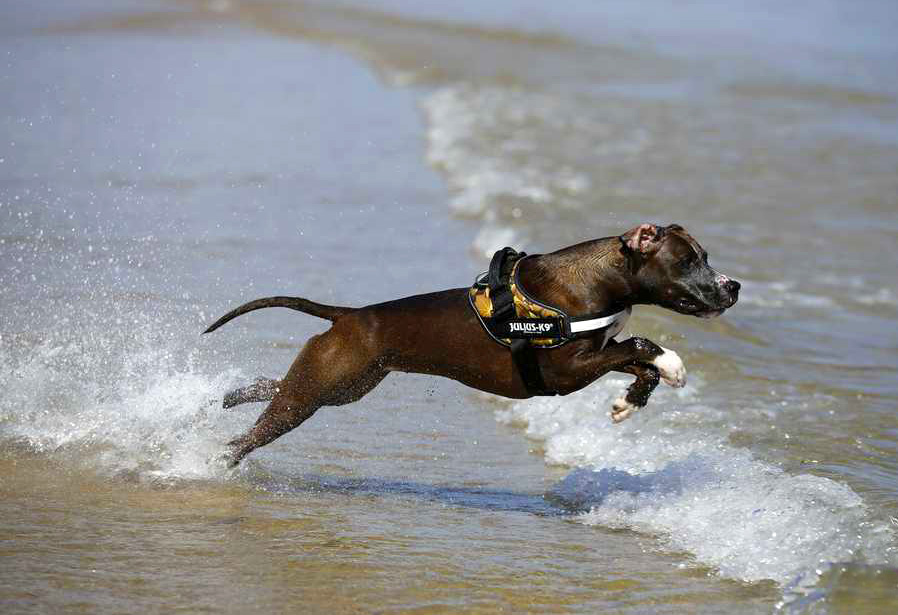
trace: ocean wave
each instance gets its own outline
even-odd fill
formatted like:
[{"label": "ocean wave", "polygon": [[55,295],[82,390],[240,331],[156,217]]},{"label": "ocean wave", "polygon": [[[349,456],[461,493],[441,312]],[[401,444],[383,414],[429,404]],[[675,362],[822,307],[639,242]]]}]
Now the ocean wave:
[{"label": "ocean wave", "polygon": [[[439,88],[421,102],[428,124],[428,161],[446,175],[451,193],[450,208],[455,215],[479,219],[492,228],[533,228],[541,221],[554,219],[556,211],[582,208],[592,187],[592,180],[584,167],[603,155],[598,148],[613,148],[613,144],[627,141],[627,135],[616,135],[615,139],[604,133],[615,132],[611,125],[594,122],[577,109],[575,102],[549,93],[498,87],[482,87],[461,84]],[[628,141],[631,147],[642,148],[644,136]],[[560,144],[554,136],[559,134],[573,135]]]},{"label": "ocean wave", "polygon": [[898,306],[898,290],[883,285],[881,281],[876,281],[865,276],[855,275],[837,275],[830,272],[817,275],[815,281],[828,287],[835,291],[839,291],[844,294],[845,289],[849,289],[848,298],[853,301],[866,306]]},{"label": "ocean wave", "polygon": [[691,553],[695,564],[712,568],[721,576],[748,582],[770,579],[782,584],[820,572],[834,562],[862,561],[891,563],[895,557],[893,532],[888,526],[873,519],[863,499],[848,486],[828,478],[807,474],[794,475],[727,442],[727,411],[702,405],[694,385],[682,390],[660,389],[645,410],[621,425],[611,425],[608,413],[613,399],[626,387],[626,380],[610,378],[565,398],[540,398],[517,402],[496,412],[500,422],[526,425],[527,436],[543,441],[546,462],[575,468],[553,488],[551,496],[576,511],[576,520],[586,524],[636,531],[657,536],[667,550]]},{"label": "ocean wave", "polygon": [[783,308],[787,307],[808,308],[828,308],[835,305],[834,300],[827,296],[796,290],[796,283],[792,281],[761,282],[748,280],[742,280],[743,291],[740,295],[740,303],[766,308]]}]

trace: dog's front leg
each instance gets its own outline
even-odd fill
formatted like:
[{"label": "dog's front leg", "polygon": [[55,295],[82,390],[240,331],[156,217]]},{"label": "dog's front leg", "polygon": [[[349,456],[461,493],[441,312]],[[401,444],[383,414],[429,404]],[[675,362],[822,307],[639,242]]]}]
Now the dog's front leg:
[{"label": "dog's front leg", "polygon": [[634,375],[636,379],[628,388],[625,395],[620,397],[614,401],[611,413],[612,422],[618,423],[626,419],[633,413],[645,407],[649,398],[661,379],[659,371],[654,365],[635,363],[628,366],[623,367],[617,371]]},{"label": "dog's front leg", "polygon": [[610,371],[618,371],[636,376],[636,381],[630,385],[626,394],[614,402],[611,414],[612,420],[619,422],[627,418],[634,412],[645,406],[649,397],[661,379],[670,386],[681,387],[685,385],[686,375],[685,367],[677,354],[644,338],[635,337],[619,342],[612,339],[602,351],[589,354],[587,369],[591,370],[593,379],[599,377]]}]

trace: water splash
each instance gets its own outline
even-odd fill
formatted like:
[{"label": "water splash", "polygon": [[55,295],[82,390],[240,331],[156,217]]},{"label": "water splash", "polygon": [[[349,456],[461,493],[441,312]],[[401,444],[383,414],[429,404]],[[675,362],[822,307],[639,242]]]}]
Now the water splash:
[{"label": "water splash", "polygon": [[728,443],[726,413],[699,403],[696,384],[682,390],[660,389],[645,410],[620,426],[612,426],[607,414],[613,399],[626,386],[626,380],[610,378],[566,398],[542,398],[517,402],[497,412],[501,422],[526,424],[527,435],[544,442],[546,461],[575,468],[552,490],[551,497],[576,511],[579,522],[655,535],[668,550],[691,553],[695,564],[712,568],[721,576],[751,582],[769,579],[784,584],[835,562],[873,562],[894,564],[896,556],[892,529],[873,518],[862,498],[848,486],[828,478],[807,474],[793,475]]},{"label": "water splash", "polygon": [[82,462],[96,467],[98,471],[110,474],[130,473],[142,478],[208,478],[224,473],[219,464],[211,462],[229,433],[236,430],[233,419],[220,409],[221,392],[238,381],[239,373],[233,370],[218,374],[205,372],[195,350],[173,338],[146,319],[144,323],[126,330],[84,326],[75,333],[43,336],[39,339],[26,335],[6,336],[0,345],[0,388],[5,392],[0,402],[0,439],[23,441],[34,449],[49,453],[64,451],[76,454]]}]

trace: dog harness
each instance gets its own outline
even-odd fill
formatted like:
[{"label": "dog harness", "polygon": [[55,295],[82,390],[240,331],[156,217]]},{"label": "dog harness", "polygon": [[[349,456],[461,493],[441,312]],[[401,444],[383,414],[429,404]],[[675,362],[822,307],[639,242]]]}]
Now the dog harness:
[{"label": "dog harness", "polygon": [[531,395],[556,395],[555,391],[548,390],[541,373],[535,351],[540,348],[554,348],[576,339],[599,336],[601,349],[623,329],[631,313],[631,307],[572,317],[556,307],[541,302],[528,295],[521,283],[519,265],[528,255],[506,247],[494,254],[488,271],[478,276],[469,292],[469,302],[482,325],[493,340],[511,350],[513,361]]}]

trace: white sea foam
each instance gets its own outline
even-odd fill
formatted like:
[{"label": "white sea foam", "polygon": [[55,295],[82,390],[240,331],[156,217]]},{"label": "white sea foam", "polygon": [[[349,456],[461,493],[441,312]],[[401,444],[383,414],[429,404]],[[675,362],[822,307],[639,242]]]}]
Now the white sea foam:
[{"label": "white sea foam", "polygon": [[[552,146],[543,139],[573,117],[565,100],[547,93],[521,91],[497,87],[481,88],[465,85],[443,87],[424,99],[422,104],[428,120],[428,160],[446,173],[453,195],[450,206],[457,215],[482,216],[508,203],[515,203],[518,207],[538,209],[550,204],[554,207],[579,207],[591,186],[589,175],[576,166],[577,153],[571,153],[569,161],[559,152],[559,156],[551,155]],[[575,149],[576,143],[568,141],[564,149]],[[588,147],[595,149],[595,141]]]},{"label": "white sea foam", "polygon": [[489,258],[498,250],[506,246],[512,246],[526,243],[526,240],[520,233],[513,229],[499,225],[491,224],[486,224],[480,229],[473,242],[472,247],[477,254]]},{"label": "white sea foam", "polygon": [[612,425],[608,415],[613,400],[627,384],[626,380],[608,378],[572,396],[518,401],[498,411],[499,421],[525,424],[528,436],[544,441],[546,461],[576,468],[554,488],[554,496],[580,512],[577,518],[584,523],[654,534],[671,550],[691,552],[696,564],[711,567],[722,576],[747,581],[771,579],[783,584],[826,566],[827,562],[858,561],[890,561],[895,557],[893,532],[885,525],[871,521],[866,504],[851,488],[834,480],[808,474],[793,475],[726,442],[726,411],[702,406],[694,383],[679,391],[660,386],[648,407],[620,425]]},{"label": "white sea foam", "polygon": [[796,284],[791,281],[759,282],[744,280],[742,282],[743,290],[740,294],[740,303],[749,304],[761,307],[772,308],[794,307],[803,308],[828,308],[834,306],[834,301],[830,298],[822,295],[796,290]]},{"label": "white sea foam", "polygon": [[220,451],[228,418],[213,400],[238,380],[236,372],[212,375],[202,373],[191,360],[182,360],[190,352],[171,341],[165,342],[145,328],[126,337],[94,331],[81,335],[77,340],[44,341],[27,349],[4,343],[0,357],[0,420],[2,437],[24,440],[40,451],[75,451],[106,473],[134,473],[148,479],[210,477],[224,472],[219,464],[208,462]]},{"label": "white sea foam", "polygon": [[881,288],[868,294],[859,295],[856,299],[857,302],[867,305],[886,305],[893,306],[898,305],[898,295],[889,288]]},{"label": "white sea foam", "polygon": [[898,290],[892,288],[894,282],[890,280],[888,285],[883,285],[883,281],[870,278],[866,276],[828,273],[820,273],[813,278],[816,283],[826,286],[830,292],[844,300],[869,307],[898,307]]}]

